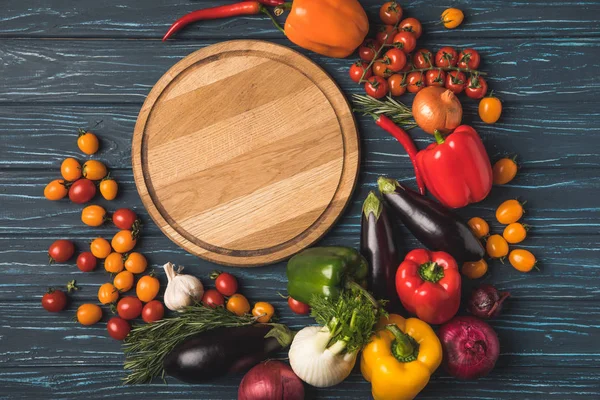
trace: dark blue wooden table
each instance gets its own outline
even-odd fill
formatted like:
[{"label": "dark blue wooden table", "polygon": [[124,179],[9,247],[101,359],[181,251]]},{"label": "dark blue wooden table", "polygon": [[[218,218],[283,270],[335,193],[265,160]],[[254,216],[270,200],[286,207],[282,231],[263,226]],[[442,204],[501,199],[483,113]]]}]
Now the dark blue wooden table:
[{"label": "dark blue wooden table", "polygon": [[[264,17],[248,17],[202,23],[185,30],[176,40],[165,44],[159,40],[171,22],[185,12],[217,3],[213,1],[105,0],[3,0],[0,21],[0,399],[86,398],[203,399],[235,399],[240,376],[225,378],[210,385],[190,386],[171,380],[166,384],[121,387],[123,357],[119,343],[107,337],[104,323],[85,328],[70,320],[78,304],[95,300],[98,286],[109,279],[105,272],[80,273],[73,264],[47,265],[47,247],[57,238],[73,239],[81,250],[92,237],[112,235],[114,228],[89,228],[80,222],[81,207],[65,202],[47,202],[41,194],[46,183],[59,177],[59,163],[68,156],[84,159],[75,144],[77,127],[93,127],[103,142],[98,158],[107,162],[120,184],[121,194],[115,202],[98,201],[110,210],[129,205],[144,218],[145,229],[140,248],[154,266],[170,261],[187,266],[189,272],[205,278],[216,266],[198,259],[173,245],[149,219],[135,191],[130,162],[130,141],[138,110],[153,84],[173,64],[196,49],[231,38],[256,38],[289,45]],[[491,88],[505,101],[502,121],[489,127],[479,121],[474,101],[464,100],[465,120],[479,131],[493,160],[505,154],[518,154],[521,167],[516,179],[507,186],[495,187],[487,200],[459,211],[465,217],[480,216],[491,222],[493,232],[501,232],[492,212],[502,200],[517,197],[528,201],[525,221],[534,227],[523,246],[539,256],[541,271],[523,275],[507,265],[492,261],[489,274],[482,280],[512,293],[506,313],[492,323],[501,340],[501,355],[495,370],[487,377],[475,382],[458,382],[439,370],[419,397],[425,399],[549,399],[600,398],[600,271],[599,262],[600,190],[600,114],[597,96],[600,88],[600,2],[589,0],[559,2],[539,0],[518,1],[466,0],[450,2],[464,10],[467,18],[462,28],[449,32],[436,23],[445,5],[424,1],[401,2],[408,14],[423,20],[426,33],[419,45],[436,50],[441,46],[474,47],[481,52]],[[360,205],[378,176],[384,174],[412,182],[412,168],[400,145],[366,118],[359,118],[362,148],[362,166],[359,185],[344,216],[320,244],[358,246]],[[283,321],[296,329],[312,322],[308,317],[294,317],[276,292],[285,290],[284,263],[263,268],[227,270],[236,273],[248,298],[274,302]],[[49,285],[61,285],[74,278],[81,286],[69,311],[54,316],[41,309],[39,300]],[[322,390],[309,389],[307,398],[365,399],[370,397],[369,386],[357,371],[340,386]],[[348,94],[362,92],[346,75],[350,61],[330,59],[299,49],[325,68]],[[363,1],[371,19],[375,22],[380,1]],[[406,250],[419,246],[405,229],[401,242]],[[422,149],[430,138],[416,129],[413,134]]]}]

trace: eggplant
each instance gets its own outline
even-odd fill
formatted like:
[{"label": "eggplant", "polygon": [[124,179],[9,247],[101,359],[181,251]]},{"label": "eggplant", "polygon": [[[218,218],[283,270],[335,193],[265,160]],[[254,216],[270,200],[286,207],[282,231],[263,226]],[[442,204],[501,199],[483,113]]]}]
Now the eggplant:
[{"label": "eggplant", "polygon": [[246,326],[217,328],[192,336],[179,344],[168,353],[162,363],[166,374],[188,383],[203,383],[230,373],[244,372],[270,356],[274,353],[288,346],[292,342],[293,335],[285,325],[277,324],[257,324]]},{"label": "eggplant", "polygon": [[410,189],[403,186],[397,181],[386,177],[378,177],[378,185],[385,202],[393,212],[422,244],[430,250],[447,252],[460,263],[471,261],[477,261],[483,258],[485,254],[485,250],[481,243],[462,219],[457,215],[442,205],[427,198]]},{"label": "eggplant", "polygon": [[363,203],[361,223],[361,232],[360,251],[363,256],[367,260],[370,267],[368,278],[368,288],[374,294],[377,299],[385,299],[391,301],[398,298],[395,286],[395,274],[399,264],[399,256],[396,247],[393,228],[390,222],[388,212],[379,198],[371,191]]}]

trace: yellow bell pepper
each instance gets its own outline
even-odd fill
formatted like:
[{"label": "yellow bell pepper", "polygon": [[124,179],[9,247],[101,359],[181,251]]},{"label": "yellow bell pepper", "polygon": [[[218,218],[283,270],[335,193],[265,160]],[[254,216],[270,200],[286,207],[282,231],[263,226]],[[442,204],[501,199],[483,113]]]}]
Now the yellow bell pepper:
[{"label": "yellow bell pepper", "polygon": [[441,343],[431,327],[425,322],[415,318],[405,319],[399,315],[390,314],[387,318],[383,318],[379,321],[376,332],[363,350],[361,358],[361,371],[365,379],[372,383],[372,394],[375,400],[411,400],[428,384],[431,375],[439,366],[442,360],[442,350]]}]

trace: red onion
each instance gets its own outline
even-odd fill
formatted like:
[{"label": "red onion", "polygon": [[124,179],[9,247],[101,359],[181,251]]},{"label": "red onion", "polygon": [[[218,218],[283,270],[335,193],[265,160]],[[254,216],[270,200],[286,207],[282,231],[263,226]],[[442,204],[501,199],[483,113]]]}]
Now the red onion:
[{"label": "red onion", "polygon": [[511,295],[507,292],[499,292],[494,286],[487,284],[483,284],[473,290],[467,306],[468,311],[475,316],[484,319],[494,318],[499,315],[503,307],[503,301]]},{"label": "red onion", "polygon": [[449,374],[459,379],[470,380],[486,376],[494,367],[499,355],[499,342],[496,333],[486,322],[470,316],[461,316],[453,319],[441,327],[438,335],[442,344],[444,367]]},{"label": "red onion", "polygon": [[278,361],[267,361],[257,365],[247,372],[240,384],[238,392],[238,400],[304,400],[304,387],[302,382],[288,365]]}]

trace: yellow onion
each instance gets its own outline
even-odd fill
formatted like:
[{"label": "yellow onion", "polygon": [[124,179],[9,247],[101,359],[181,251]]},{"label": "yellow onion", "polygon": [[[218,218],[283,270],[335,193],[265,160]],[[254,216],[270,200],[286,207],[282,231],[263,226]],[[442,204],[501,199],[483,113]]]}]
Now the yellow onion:
[{"label": "yellow onion", "polygon": [[449,133],[461,124],[462,116],[462,107],[460,101],[452,91],[435,86],[425,88],[417,93],[413,102],[412,109],[413,116],[418,126],[426,132],[433,135],[436,130],[443,134]]}]

